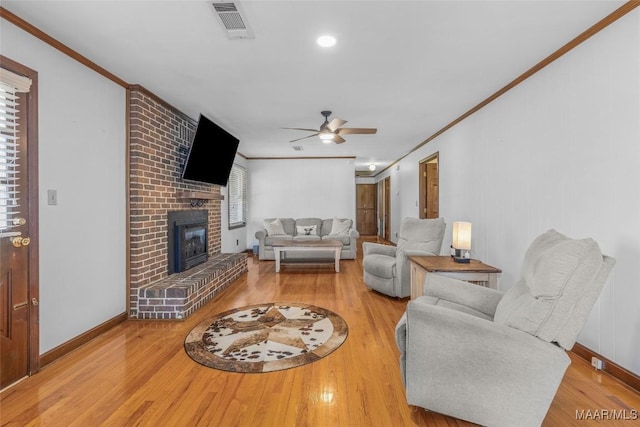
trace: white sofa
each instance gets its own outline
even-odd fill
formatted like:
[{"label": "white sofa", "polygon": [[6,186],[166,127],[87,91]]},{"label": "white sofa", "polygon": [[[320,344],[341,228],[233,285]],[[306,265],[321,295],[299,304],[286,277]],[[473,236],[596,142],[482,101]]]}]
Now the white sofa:
[{"label": "white sofa", "polygon": [[[275,256],[272,245],[275,241],[290,240],[337,240],[342,242],[341,259],[355,259],[357,252],[357,240],[360,233],[354,228],[352,219],[338,218],[328,219],[312,218],[266,218],[264,222],[264,228],[254,233],[259,243],[259,260],[274,260]],[[305,253],[296,253],[290,258],[327,257],[326,253],[303,252]],[[334,219],[339,221],[334,228]],[[279,230],[278,220],[281,226]]]}]

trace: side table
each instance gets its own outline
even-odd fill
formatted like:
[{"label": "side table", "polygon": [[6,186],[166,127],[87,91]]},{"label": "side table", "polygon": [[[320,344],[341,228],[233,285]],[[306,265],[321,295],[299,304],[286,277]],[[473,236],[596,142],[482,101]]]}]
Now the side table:
[{"label": "side table", "polygon": [[466,281],[494,289],[497,289],[497,274],[502,272],[497,268],[472,259],[469,263],[457,263],[449,256],[409,256],[410,264],[411,300],[423,295],[423,284],[427,273],[432,273]]}]

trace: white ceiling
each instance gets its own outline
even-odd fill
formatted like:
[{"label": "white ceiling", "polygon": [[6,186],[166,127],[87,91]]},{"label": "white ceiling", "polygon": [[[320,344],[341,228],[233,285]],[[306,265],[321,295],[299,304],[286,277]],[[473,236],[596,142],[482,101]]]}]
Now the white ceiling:
[{"label": "white ceiling", "polygon": [[[622,1],[318,1],[244,1],[239,3],[256,38],[249,40],[228,40],[210,1],[3,1],[2,6],[127,82],[142,85],[196,120],[202,112],[240,139],[239,152],[248,157],[299,157],[356,156],[356,170],[365,170],[372,161],[381,169],[418,146],[421,142],[620,6]],[[308,135],[304,132],[280,129],[284,127],[318,128],[322,122],[321,109],[333,110],[332,118],[348,119],[347,127],[378,127],[377,135],[346,135],[346,143],[326,145],[314,137],[291,144],[289,140]],[[328,32],[339,40],[333,49],[319,48],[314,39]],[[292,145],[303,145],[304,151],[293,151]]]}]

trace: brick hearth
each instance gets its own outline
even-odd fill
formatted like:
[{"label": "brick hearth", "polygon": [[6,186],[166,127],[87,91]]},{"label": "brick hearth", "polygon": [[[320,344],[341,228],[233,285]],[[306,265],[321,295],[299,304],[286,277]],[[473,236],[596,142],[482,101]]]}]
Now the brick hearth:
[{"label": "brick hearth", "polygon": [[183,272],[173,274],[162,280],[138,288],[138,301],[137,318],[142,319],[184,319],[194,312],[247,271],[247,258],[245,253],[239,254],[221,254],[215,255],[206,262]]},{"label": "brick hearth", "polygon": [[[168,277],[167,211],[192,210],[191,201],[177,196],[181,192],[198,192],[220,194],[220,187],[212,184],[186,182],[181,179],[181,172],[197,123],[140,86],[134,86],[129,90],[130,130],[130,254],[129,318],[162,319],[179,319],[178,312],[186,317],[247,270],[246,256],[232,257],[233,262],[223,262],[216,268],[211,267],[217,260],[233,254],[221,254],[221,200],[211,200],[196,209],[207,209],[208,256],[212,259],[204,265],[218,272],[210,276],[211,286],[194,285],[198,290],[185,297],[188,301],[176,305],[168,298],[148,298],[146,292],[154,289],[159,292],[162,287],[168,285],[167,293],[179,292],[172,286],[173,275]],[[230,268],[228,274],[219,272],[222,265]],[[196,301],[194,295],[201,295],[204,300]],[[195,273],[190,269],[183,273]]]}]

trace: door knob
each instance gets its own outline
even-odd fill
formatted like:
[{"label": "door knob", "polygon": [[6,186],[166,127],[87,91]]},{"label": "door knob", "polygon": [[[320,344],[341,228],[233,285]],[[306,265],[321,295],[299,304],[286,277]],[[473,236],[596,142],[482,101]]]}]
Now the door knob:
[{"label": "door knob", "polygon": [[26,224],[26,219],[24,218],[17,218],[13,219],[13,225],[16,226],[21,226]]},{"label": "door knob", "polygon": [[20,236],[11,238],[11,243],[12,241],[13,246],[17,248],[23,246],[28,246],[30,243],[30,238],[26,237],[18,237]]},{"label": "door knob", "polygon": [[32,303],[34,306],[38,306],[39,305],[39,301],[35,298],[32,298]]}]

